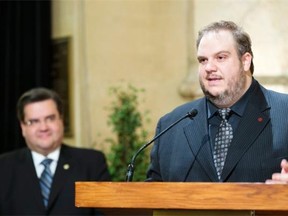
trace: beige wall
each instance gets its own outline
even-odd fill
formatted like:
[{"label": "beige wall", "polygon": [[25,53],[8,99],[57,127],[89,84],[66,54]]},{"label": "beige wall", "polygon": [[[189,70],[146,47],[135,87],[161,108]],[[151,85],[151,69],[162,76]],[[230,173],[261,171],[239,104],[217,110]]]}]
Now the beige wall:
[{"label": "beige wall", "polygon": [[119,0],[111,1],[100,1],[96,0],[84,1],[57,1],[53,5],[53,37],[72,36],[72,65],[71,69],[74,103],[74,112],[75,134],[73,139],[67,139],[70,143],[83,146],[95,146],[99,148],[104,148],[100,141],[110,135],[111,128],[107,126],[107,107],[110,103],[112,98],[108,94],[109,87],[125,83],[130,83],[139,88],[145,88],[145,93],[141,97],[144,101],[139,108],[143,111],[150,110],[151,123],[146,126],[153,136],[155,126],[159,117],[185,101],[178,93],[179,86],[186,73],[187,61],[187,36],[186,15],[187,3],[183,1],[123,1]]},{"label": "beige wall", "polygon": [[[130,83],[139,88],[145,88],[145,93],[141,98],[146,100],[139,106],[142,111],[149,109],[151,122],[147,127],[152,137],[158,118],[172,109],[188,100],[179,94],[179,87],[184,94],[190,91],[200,93],[197,81],[197,65],[195,61],[195,47],[194,43],[197,31],[203,26],[214,20],[226,19],[233,20],[241,24],[251,34],[255,56],[256,74],[261,75],[286,75],[286,58],[285,54],[288,47],[279,35],[288,36],[287,25],[284,21],[288,17],[284,12],[279,15],[278,9],[288,11],[288,3],[284,0],[273,1],[255,0],[194,0],[63,0],[53,0],[53,38],[68,36],[72,38],[71,65],[70,72],[71,76],[73,117],[74,127],[74,136],[66,141],[72,145],[108,149],[100,142],[112,133],[107,124],[108,115],[106,107],[110,104],[112,98],[108,94],[109,87],[126,83]],[[275,43],[274,37],[280,38]]]}]

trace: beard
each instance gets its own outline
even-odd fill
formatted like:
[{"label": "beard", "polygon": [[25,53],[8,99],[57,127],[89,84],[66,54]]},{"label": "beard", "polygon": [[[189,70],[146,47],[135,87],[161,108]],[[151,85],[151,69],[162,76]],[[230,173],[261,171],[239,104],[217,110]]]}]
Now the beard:
[{"label": "beard", "polygon": [[210,93],[208,89],[205,88],[204,84],[200,79],[200,85],[203,92],[206,97],[214,104],[218,107],[226,107],[229,105],[233,104],[240,99],[244,92],[243,92],[245,88],[246,79],[244,70],[241,70],[240,75],[240,77],[230,80],[227,85],[228,87],[227,89],[217,95],[214,95]]}]

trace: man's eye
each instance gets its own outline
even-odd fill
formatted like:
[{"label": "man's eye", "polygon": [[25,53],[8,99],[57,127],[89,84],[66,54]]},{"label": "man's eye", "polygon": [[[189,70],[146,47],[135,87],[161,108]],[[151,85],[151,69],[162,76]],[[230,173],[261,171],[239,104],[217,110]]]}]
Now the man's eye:
[{"label": "man's eye", "polygon": [[218,60],[220,60],[221,61],[226,59],[226,56],[218,56]]},{"label": "man's eye", "polygon": [[30,120],[26,121],[26,125],[29,125],[27,126],[31,125],[35,125],[39,123],[39,120],[33,119],[34,120]]},{"label": "man's eye", "polygon": [[50,122],[51,122],[55,121],[56,117],[55,115],[51,116],[48,116],[46,119]]},{"label": "man's eye", "polygon": [[206,62],[208,60],[204,59],[198,59],[198,62],[202,64]]}]

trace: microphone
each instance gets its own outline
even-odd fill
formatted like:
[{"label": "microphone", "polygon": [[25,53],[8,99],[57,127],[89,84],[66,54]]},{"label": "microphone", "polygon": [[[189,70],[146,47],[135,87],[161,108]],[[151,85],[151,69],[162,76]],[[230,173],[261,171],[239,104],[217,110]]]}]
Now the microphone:
[{"label": "microphone", "polygon": [[184,119],[188,117],[191,119],[197,115],[198,113],[199,112],[195,109],[193,109],[190,111],[185,115],[173,123],[165,129],[158,134],[159,135],[154,136],[154,138],[150,141],[142,146],[134,155],[131,160],[130,164],[128,166],[126,176],[126,182],[131,182],[133,178],[134,172],[134,167],[135,161],[138,155],[146,148],[157,139],[174,126]]}]

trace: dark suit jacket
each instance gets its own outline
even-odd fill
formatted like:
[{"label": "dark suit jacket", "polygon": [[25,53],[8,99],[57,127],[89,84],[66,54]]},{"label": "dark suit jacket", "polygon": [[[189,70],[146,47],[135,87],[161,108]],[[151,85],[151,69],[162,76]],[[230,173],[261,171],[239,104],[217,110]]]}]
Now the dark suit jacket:
[{"label": "dark suit jacket", "polygon": [[[110,179],[104,155],[99,151],[84,149],[69,147],[63,144],[61,148],[59,159],[53,180],[49,203],[46,211],[42,199],[39,183],[34,166],[30,150],[27,148],[22,149],[9,153],[0,156],[0,169],[1,173],[0,182],[0,215],[8,215],[12,214],[17,215],[87,215],[97,213],[94,209],[84,208],[75,208],[75,181],[106,181]],[[67,165],[69,165],[69,169],[67,169]]]},{"label": "dark suit jacket", "polygon": [[[271,179],[272,173],[281,171],[280,163],[283,158],[288,158],[288,123],[287,119],[288,103],[288,95],[277,93],[266,89],[257,83],[257,85],[252,95],[237,129],[234,133],[233,139],[228,152],[222,174],[223,181],[228,182],[263,182],[267,179]],[[219,181],[217,177],[212,154],[212,147],[209,140],[206,99],[202,98],[192,102],[182,105],[160,119],[157,126],[157,133],[163,130],[193,108],[198,109],[198,115],[192,120],[188,118],[184,119],[169,131],[162,136],[155,142],[151,152],[151,164],[148,171],[147,177],[147,181],[178,181],[183,182],[188,181],[215,182]]]}]

